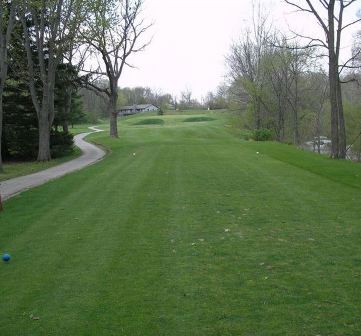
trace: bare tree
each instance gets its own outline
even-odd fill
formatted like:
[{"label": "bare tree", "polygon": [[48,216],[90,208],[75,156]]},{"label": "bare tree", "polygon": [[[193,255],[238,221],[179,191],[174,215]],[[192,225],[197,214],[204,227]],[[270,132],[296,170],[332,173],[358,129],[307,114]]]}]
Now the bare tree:
[{"label": "bare tree", "polygon": [[317,146],[317,153],[321,155],[321,135],[323,131],[323,124],[322,120],[324,116],[325,104],[327,100],[329,91],[328,86],[328,81],[327,76],[322,70],[318,73],[311,74],[315,77],[313,80],[314,87],[313,90],[313,96],[317,97],[315,105],[313,110],[315,111],[313,133],[313,137],[314,151]]},{"label": "bare tree", "polygon": [[347,23],[344,22],[344,11],[353,4],[356,3],[356,0],[313,0],[297,1],[283,0],[288,4],[294,7],[299,11],[313,15],[315,19],[322,28],[325,35],[325,39],[321,39],[314,37],[301,36],[309,40],[307,47],[321,47],[327,49],[329,66],[328,67],[330,96],[331,110],[331,138],[332,142],[331,155],[334,158],[346,158],[346,135],[342,97],[341,86],[340,73],[347,65],[351,60],[340,66],[340,59],[341,37],[344,30],[361,21],[361,18]]},{"label": "bare tree", "polygon": [[244,90],[247,92],[253,106],[254,112],[254,128],[259,130],[262,126],[262,108],[268,112],[269,108],[263,98],[264,80],[264,69],[262,66],[264,56],[268,53],[270,45],[270,39],[272,34],[272,30],[271,26],[268,22],[268,17],[262,11],[260,5],[257,8],[253,7],[253,15],[251,28],[247,29],[243,34],[242,40],[232,45],[230,53],[226,59],[228,66],[231,79],[236,83],[238,82],[243,87],[239,89],[239,94],[244,98]]},{"label": "bare tree", "polygon": [[9,3],[2,1],[0,3],[0,62],[0,172],[4,168],[2,167],[1,144],[2,134],[3,112],[3,94],[5,86],[5,82],[7,77],[8,67],[8,48],[11,41],[12,33],[15,21],[15,14],[17,3],[16,1],[12,1]]},{"label": "bare tree", "polygon": [[[67,84],[64,86],[63,91],[65,97],[64,101],[63,112],[65,116],[70,116],[72,104],[72,99],[74,95],[78,90],[81,85],[81,81],[78,77],[80,71],[83,70],[85,62],[89,56],[88,49],[89,51],[89,46],[84,46],[81,41],[81,37],[79,33],[80,29],[86,18],[86,8],[81,1],[75,1],[72,10],[72,20],[69,21],[69,26],[68,30],[69,34],[67,43],[64,46],[63,58],[67,63],[65,66],[66,70],[64,73]],[[63,131],[68,133],[68,118],[65,118],[63,122]]]},{"label": "bare tree", "polygon": [[[87,70],[93,76],[87,82],[87,87],[96,91],[101,95],[106,97],[108,102],[110,119],[110,137],[118,137],[117,118],[118,83],[125,66],[131,66],[128,62],[129,56],[143,50],[150,42],[139,44],[140,39],[150,26],[145,24],[143,20],[140,18],[143,0],[94,0],[89,3],[90,14],[82,32],[84,42],[91,46],[97,57],[98,63],[98,68]],[[100,77],[107,78],[108,84],[106,88],[98,86],[95,80],[99,80]]]},{"label": "bare tree", "polygon": [[[269,54],[265,57],[263,66],[266,76],[264,83],[266,84],[270,84],[270,88],[266,87],[268,91],[272,92],[274,100],[273,104],[275,111],[276,112],[274,126],[277,141],[283,141],[285,137],[285,125],[286,111],[288,107],[287,99],[290,85],[289,62],[285,56],[285,51],[281,48],[276,50],[270,50]],[[272,102],[272,97],[270,97],[270,101]]]},{"label": "bare tree", "polygon": [[181,109],[190,109],[192,106],[192,91],[188,88],[185,89],[185,90],[181,92],[181,98],[179,103],[181,107]]},{"label": "bare tree", "polygon": [[[352,50],[353,59],[350,68],[350,70],[352,73],[351,79],[355,82],[360,86],[361,84],[360,76],[361,62],[361,30],[359,30],[354,37],[354,40]],[[358,13],[358,14],[361,18],[361,9]]]},{"label": "bare tree", "polygon": [[[277,48],[274,49],[270,57],[271,71],[268,75],[270,77],[275,93],[279,98],[279,108],[281,116],[280,121],[284,123],[285,116],[284,115],[288,109],[291,119],[293,138],[293,143],[300,146],[300,130],[299,130],[302,87],[302,77],[304,76],[310,65],[311,55],[311,50],[303,50],[298,47],[298,42],[292,43],[291,45],[284,35],[279,38],[276,38]],[[276,81],[272,80],[274,77]]]},{"label": "bare tree", "polygon": [[[79,19],[74,14],[74,9],[82,2],[75,0],[44,0],[40,1],[32,0],[27,0],[22,3],[20,14],[20,18],[24,32],[24,43],[27,55],[29,87],[34,107],[37,113],[39,130],[39,138],[38,161],[47,161],[51,159],[50,148],[50,133],[54,118],[55,113],[54,108],[54,93],[56,69],[62,60],[69,43],[74,37],[74,28],[73,21]],[[32,54],[34,45],[36,50],[36,55]],[[40,77],[40,81],[36,82],[38,73]]]}]

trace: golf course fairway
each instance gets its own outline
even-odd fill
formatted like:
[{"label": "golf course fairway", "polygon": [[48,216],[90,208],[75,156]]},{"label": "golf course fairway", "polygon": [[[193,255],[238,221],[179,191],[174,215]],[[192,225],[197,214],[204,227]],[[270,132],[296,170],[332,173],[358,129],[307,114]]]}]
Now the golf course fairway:
[{"label": "golf course fairway", "polygon": [[291,146],[268,142],[244,141],[230,132],[228,118],[226,114],[208,113],[201,115],[138,116],[119,121],[119,139],[110,139],[105,131],[88,138],[110,150],[107,157],[101,162],[21,194],[6,202],[0,217],[0,253],[10,253],[11,261],[0,263],[0,336],[56,335],[187,336],[265,335],[361,335],[361,165],[349,162],[337,161],[298,150]]}]

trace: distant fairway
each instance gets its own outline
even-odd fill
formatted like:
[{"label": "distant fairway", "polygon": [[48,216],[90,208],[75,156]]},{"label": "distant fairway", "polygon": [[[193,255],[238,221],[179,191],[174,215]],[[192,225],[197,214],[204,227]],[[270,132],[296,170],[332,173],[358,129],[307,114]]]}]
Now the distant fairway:
[{"label": "distant fairway", "polygon": [[[0,263],[0,336],[59,335],[173,336],[223,335],[361,335],[361,165],[345,162],[337,162],[285,145],[242,141],[228,132],[226,114],[209,113],[197,115],[136,116],[120,121],[120,138],[115,140],[102,133],[92,135],[90,139],[110,149],[109,155],[101,162],[86,169],[22,194],[6,203],[4,212],[0,214],[0,253],[7,251],[13,256],[9,264]],[[146,123],[147,118],[161,121]],[[197,118],[192,122],[183,122],[188,118]]]}]

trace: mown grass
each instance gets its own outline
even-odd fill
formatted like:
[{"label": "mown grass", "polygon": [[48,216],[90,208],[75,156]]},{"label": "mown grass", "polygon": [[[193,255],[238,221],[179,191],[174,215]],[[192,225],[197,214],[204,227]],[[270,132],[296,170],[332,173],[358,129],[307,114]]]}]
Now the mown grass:
[{"label": "mown grass", "polygon": [[112,150],[105,160],[84,170],[24,193],[5,203],[5,210],[0,216],[0,249],[12,253],[11,263],[0,265],[0,335],[287,335],[360,335],[361,252],[360,165],[347,162],[336,162],[283,145],[240,141],[226,130],[227,120],[224,115],[209,114],[215,121],[196,123],[183,123],[187,115],[163,116],[164,126],[132,126],[137,118],[121,120],[120,139],[111,139],[101,132],[90,138]]}]

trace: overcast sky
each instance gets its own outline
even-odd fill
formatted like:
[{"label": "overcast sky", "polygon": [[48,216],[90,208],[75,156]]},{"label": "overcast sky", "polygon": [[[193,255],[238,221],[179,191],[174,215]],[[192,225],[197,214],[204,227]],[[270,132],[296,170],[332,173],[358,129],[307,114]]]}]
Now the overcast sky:
[{"label": "overcast sky", "polygon": [[[153,40],[146,50],[130,58],[130,63],[137,67],[136,69],[126,68],[119,82],[120,87],[130,86],[128,87],[142,86],[160,90],[165,93],[176,95],[187,89],[191,90],[194,97],[200,99],[209,91],[214,91],[218,85],[224,81],[226,73],[225,57],[229,51],[231,43],[241,39],[242,33],[252,22],[252,0],[145,0],[143,14],[144,18],[154,24],[147,32],[147,38]],[[274,26],[285,31],[288,27],[306,34],[319,30],[313,17],[306,14],[295,13],[293,8],[285,4],[283,0],[261,0],[260,2],[265,11],[269,13],[270,21]],[[350,49],[352,41],[352,35],[355,31],[355,27],[346,31],[343,47],[345,51]],[[361,5],[351,7],[347,14],[349,20],[356,17],[356,11]]]}]

